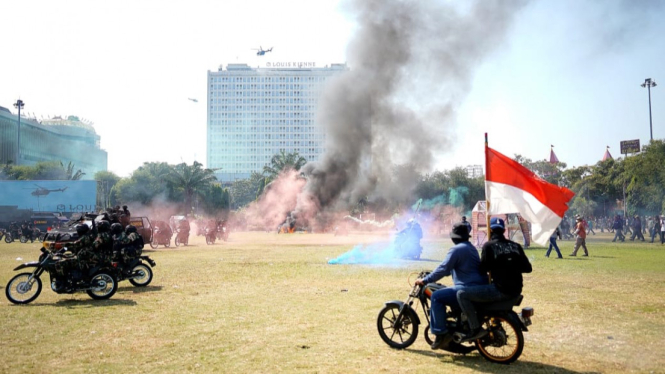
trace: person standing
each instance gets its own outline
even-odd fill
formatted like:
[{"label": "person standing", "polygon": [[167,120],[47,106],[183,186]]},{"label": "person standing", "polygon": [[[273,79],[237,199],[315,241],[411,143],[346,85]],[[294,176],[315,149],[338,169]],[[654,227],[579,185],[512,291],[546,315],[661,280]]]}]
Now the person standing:
[{"label": "person standing", "polygon": [[585,243],[586,235],[586,231],[584,223],[581,217],[577,217],[576,220],[577,223],[575,227],[576,242],[575,244],[574,251],[568,256],[576,256],[577,252],[581,246],[584,250],[584,257],[588,256],[588,251]]},{"label": "person standing", "polygon": [[558,226],[550,237],[550,243],[549,248],[545,256],[549,258],[549,256],[553,248],[555,249],[558,256],[558,260],[563,258],[559,248],[556,241],[558,236],[559,239],[563,238],[560,230]]},{"label": "person standing", "polygon": [[417,285],[423,286],[436,281],[448,275],[452,275],[453,281],[453,286],[437,290],[431,295],[431,307],[430,311],[431,323],[430,330],[436,337],[431,349],[439,349],[451,342],[453,336],[447,331],[446,320],[447,313],[446,306],[450,306],[451,310],[459,310],[457,295],[458,290],[468,287],[488,284],[488,276],[480,270],[480,258],[477,250],[469,241],[469,233],[466,225],[462,222],[454,224],[450,236],[454,245],[449,251],[442,263],[431,273],[424,278],[416,280]]},{"label": "person standing", "polygon": [[665,216],[661,216],[660,223],[661,227],[660,229],[661,241],[661,245],[665,243]]}]

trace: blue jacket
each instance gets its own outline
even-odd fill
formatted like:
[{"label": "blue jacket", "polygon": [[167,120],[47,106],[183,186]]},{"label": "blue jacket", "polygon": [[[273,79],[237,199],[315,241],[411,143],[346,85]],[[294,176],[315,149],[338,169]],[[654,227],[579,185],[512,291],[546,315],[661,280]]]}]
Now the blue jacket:
[{"label": "blue jacket", "polygon": [[480,266],[480,257],[477,250],[469,241],[458,244],[452,247],[443,261],[433,272],[423,279],[425,284],[435,282],[445,276],[452,275],[454,286],[464,286],[464,287],[489,284],[487,274],[482,273],[479,268]]}]

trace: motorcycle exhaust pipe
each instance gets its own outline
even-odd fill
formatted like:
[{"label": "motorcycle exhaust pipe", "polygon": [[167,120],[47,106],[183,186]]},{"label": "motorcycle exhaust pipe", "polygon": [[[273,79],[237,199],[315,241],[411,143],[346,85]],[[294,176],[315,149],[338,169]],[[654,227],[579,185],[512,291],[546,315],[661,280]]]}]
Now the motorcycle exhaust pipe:
[{"label": "motorcycle exhaust pipe", "polygon": [[457,332],[453,334],[453,342],[460,344],[462,341],[464,337],[462,333]]}]

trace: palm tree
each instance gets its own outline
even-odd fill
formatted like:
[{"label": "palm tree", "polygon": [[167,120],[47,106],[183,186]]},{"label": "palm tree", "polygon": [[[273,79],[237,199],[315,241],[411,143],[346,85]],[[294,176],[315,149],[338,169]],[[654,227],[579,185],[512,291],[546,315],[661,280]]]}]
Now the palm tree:
[{"label": "palm tree", "polygon": [[293,170],[297,171],[308,162],[304,157],[300,156],[298,152],[291,153],[287,153],[282,149],[279,154],[274,155],[271,160],[271,164],[264,166],[263,173],[267,175],[269,181],[274,180],[279,174],[288,170]]},{"label": "palm tree", "polygon": [[182,191],[184,195],[185,213],[191,212],[192,206],[192,202],[194,195],[202,192],[214,182],[217,180],[212,169],[203,169],[201,163],[194,161],[193,165],[189,166],[185,162],[172,167],[170,172],[166,175],[165,179],[171,184],[174,189]]},{"label": "palm tree", "polygon": [[70,180],[80,180],[82,176],[86,174],[79,169],[75,172],[74,171],[74,164],[70,161],[67,166],[66,171],[64,165],[61,160],[60,162],[60,166],[64,171],[65,175],[65,179]]}]

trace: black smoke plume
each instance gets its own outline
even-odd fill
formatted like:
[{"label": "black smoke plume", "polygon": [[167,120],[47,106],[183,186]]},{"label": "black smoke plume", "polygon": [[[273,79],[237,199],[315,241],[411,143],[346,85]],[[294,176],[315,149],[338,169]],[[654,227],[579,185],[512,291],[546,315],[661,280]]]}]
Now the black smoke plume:
[{"label": "black smoke plume", "polygon": [[[360,198],[404,200],[409,197],[417,181],[417,174],[432,171],[436,153],[448,150],[454,140],[455,112],[470,90],[474,71],[488,55],[500,47],[518,10],[526,4],[524,0],[504,1],[440,1],[357,0],[346,2],[346,8],[357,19],[357,30],[348,48],[348,70],[331,81],[320,100],[317,121],[327,129],[326,151],[318,162],[310,162],[302,169],[309,179],[298,203],[298,211],[313,212],[347,207],[356,204]],[[401,166],[399,174],[395,172],[397,165]]]}]

